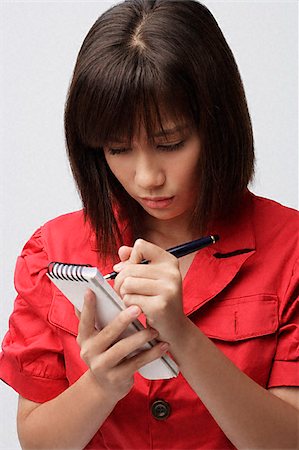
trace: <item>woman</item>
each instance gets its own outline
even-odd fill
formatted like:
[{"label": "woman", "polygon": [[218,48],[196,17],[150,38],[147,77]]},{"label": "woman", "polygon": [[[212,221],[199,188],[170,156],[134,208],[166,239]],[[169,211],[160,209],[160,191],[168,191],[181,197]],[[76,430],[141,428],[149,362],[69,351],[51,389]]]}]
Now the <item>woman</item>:
[{"label": "woman", "polygon": [[[1,378],[19,392],[18,431],[22,448],[222,449],[227,448],[296,448],[298,419],[296,353],[298,277],[296,262],[297,213],[272,201],[256,197],[246,189],[253,174],[254,157],[252,131],[244,91],[233,55],[211,13],[198,2],[130,0],[110,9],[98,19],[88,34],[79,53],[66,105],[65,124],[68,155],[84,207],[82,211],[58,217],[36,231],[23,250],[16,267],[16,286],[18,293],[9,331],[5,338],[0,366]],[[93,293],[87,292],[81,317],[77,317],[71,305],[51,284],[46,276],[47,266],[51,260],[97,265],[103,273],[118,271],[114,286],[128,308],[99,333],[94,328],[95,309]],[[179,377],[170,380],[147,381],[135,371],[168,351],[180,367]],[[220,234],[220,241],[213,246],[178,260],[164,250],[204,234]],[[145,330],[115,343],[118,336],[142,311],[149,327]],[[160,342],[154,348],[127,359],[128,355],[155,336]],[[148,265],[138,264],[145,258],[152,262]]]}]

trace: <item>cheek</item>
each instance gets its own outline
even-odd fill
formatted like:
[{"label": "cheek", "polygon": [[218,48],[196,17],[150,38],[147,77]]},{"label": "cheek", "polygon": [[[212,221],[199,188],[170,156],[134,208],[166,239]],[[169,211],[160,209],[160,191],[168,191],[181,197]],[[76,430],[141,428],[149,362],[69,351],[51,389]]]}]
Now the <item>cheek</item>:
[{"label": "cheek", "polygon": [[115,163],[110,165],[109,166],[111,171],[122,186],[129,194],[129,195],[133,195],[134,190],[133,185],[133,181],[132,181],[134,176],[132,172],[132,167],[120,163],[116,164]]},{"label": "cheek", "polygon": [[194,158],[194,154],[193,157],[191,158],[186,158],[175,166],[179,169],[177,169],[177,179],[180,179],[182,183],[186,186],[190,186],[194,184],[198,180],[199,168],[199,163],[198,158]]},{"label": "cheek", "polygon": [[129,167],[125,167],[127,165],[120,161],[116,158],[112,158],[108,156],[106,156],[106,161],[108,166],[113,174],[118,180],[121,184],[124,184],[129,177]]},{"label": "cheek", "polygon": [[194,180],[198,180],[199,173],[200,157],[200,150],[196,147],[193,152],[192,158],[190,159],[190,163],[188,167],[190,179]]}]

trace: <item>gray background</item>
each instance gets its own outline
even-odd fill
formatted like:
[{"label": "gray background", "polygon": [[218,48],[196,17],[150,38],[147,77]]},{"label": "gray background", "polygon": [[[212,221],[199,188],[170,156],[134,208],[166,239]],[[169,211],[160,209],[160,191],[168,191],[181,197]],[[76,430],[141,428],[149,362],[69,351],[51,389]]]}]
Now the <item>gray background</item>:
[{"label": "gray background", "polygon": [[[83,2],[25,2],[0,2],[0,56],[1,60],[0,77],[0,109],[1,117],[0,140],[0,185],[1,189],[0,208],[1,228],[0,257],[0,340],[4,336],[14,299],[13,272],[16,258],[23,245],[37,227],[55,216],[81,207],[70,173],[64,150],[63,119],[64,101],[78,50],[86,33],[99,15],[115,1]],[[254,128],[257,160],[256,177],[251,189],[256,193],[276,200],[294,208],[298,208],[298,59],[298,1],[204,1],[215,16],[235,55],[244,83]],[[20,448],[16,437],[15,420],[17,395],[3,383],[0,383],[0,448],[7,450]]]}]

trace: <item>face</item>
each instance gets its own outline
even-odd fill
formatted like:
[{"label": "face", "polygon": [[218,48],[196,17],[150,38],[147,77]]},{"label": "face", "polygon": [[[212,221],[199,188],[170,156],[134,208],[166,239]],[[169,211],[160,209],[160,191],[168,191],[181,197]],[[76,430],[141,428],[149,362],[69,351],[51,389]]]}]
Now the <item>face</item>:
[{"label": "face", "polygon": [[198,164],[200,153],[200,141],[198,133],[185,126],[179,125],[172,122],[163,123],[164,133],[157,132],[154,137],[153,142],[148,140],[145,130],[141,129],[137,136],[133,139],[131,145],[125,141],[109,143],[104,149],[105,158],[111,170],[128,194],[135,199],[152,218],[163,220],[174,220],[179,217],[191,215],[194,205],[196,188],[198,184]]}]

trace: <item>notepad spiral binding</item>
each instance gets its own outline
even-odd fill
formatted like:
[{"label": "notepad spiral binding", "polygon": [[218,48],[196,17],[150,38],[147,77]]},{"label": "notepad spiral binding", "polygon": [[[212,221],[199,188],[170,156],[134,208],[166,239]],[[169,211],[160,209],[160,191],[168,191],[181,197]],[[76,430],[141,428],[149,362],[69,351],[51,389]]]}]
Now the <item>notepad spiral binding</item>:
[{"label": "notepad spiral binding", "polygon": [[48,269],[48,275],[53,278],[64,280],[79,281],[77,282],[84,281],[89,281],[82,275],[82,271],[84,267],[91,267],[91,264],[70,264],[58,262],[49,262]]}]

